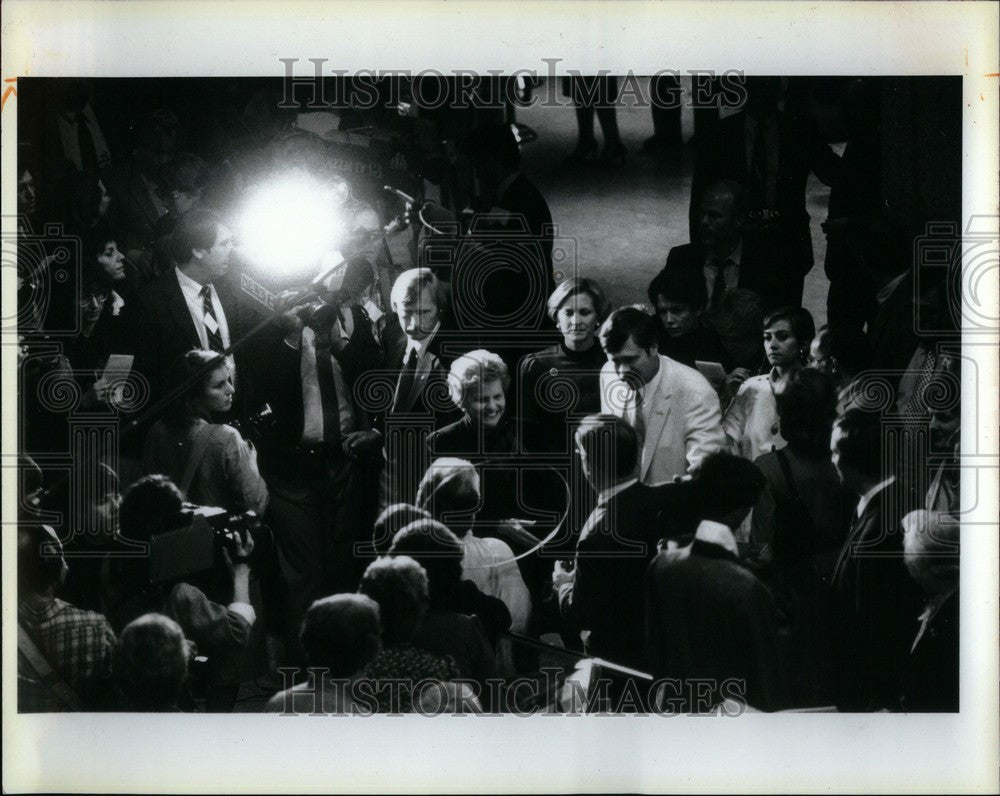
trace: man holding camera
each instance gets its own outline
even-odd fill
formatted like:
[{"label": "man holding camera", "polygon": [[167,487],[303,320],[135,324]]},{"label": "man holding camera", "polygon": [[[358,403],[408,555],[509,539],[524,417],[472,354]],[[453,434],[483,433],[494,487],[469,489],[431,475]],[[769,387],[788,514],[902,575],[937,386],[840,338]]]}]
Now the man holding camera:
[{"label": "man holding camera", "polygon": [[354,385],[362,373],[377,366],[381,359],[368,317],[360,306],[317,302],[286,311],[275,335],[262,346],[257,362],[260,374],[258,397],[271,408],[271,427],[259,433],[260,464],[270,489],[269,517],[275,536],[282,573],[290,590],[286,618],[286,643],[293,658],[302,658],[296,631],[308,606],[322,595],[355,590],[360,572],[354,553],[364,515],[361,485],[371,481],[370,474],[382,437],[373,429],[369,417],[354,400]]}]

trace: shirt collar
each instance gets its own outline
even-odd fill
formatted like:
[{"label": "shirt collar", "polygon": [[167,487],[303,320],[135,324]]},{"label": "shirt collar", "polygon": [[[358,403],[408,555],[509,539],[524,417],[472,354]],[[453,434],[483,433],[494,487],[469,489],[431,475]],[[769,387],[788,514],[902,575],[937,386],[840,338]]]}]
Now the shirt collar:
[{"label": "shirt collar", "polygon": [[708,544],[713,544],[721,547],[735,556],[739,555],[735,537],[731,529],[724,524],[709,520],[702,520],[696,530],[695,539]]},{"label": "shirt collar", "polygon": [[874,498],[877,494],[890,485],[895,482],[896,478],[894,474],[873,487],[860,497],[857,507],[856,513],[858,517],[862,516],[867,506]]},{"label": "shirt collar", "polygon": [[[203,285],[187,275],[178,267],[175,267],[175,271],[178,281],[183,293],[190,298],[195,299],[200,299]],[[214,297],[214,289],[210,282],[208,285],[211,293]]]},{"label": "shirt collar", "polygon": [[111,309],[112,316],[118,316],[125,304],[124,300],[116,291],[112,290],[109,298]]},{"label": "shirt collar", "polygon": [[707,255],[706,266],[710,269],[715,270],[717,262],[729,260],[736,268],[740,266],[742,254],[742,234],[736,244],[735,248],[727,255],[725,255],[718,260],[713,259],[710,253]]},{"label": "shirt collar", "polygon": [[634,477],[601,491],[598,500],[598,504],[605,504],[610,501],[613,497],[627,489],[639,481],[638,477]]},{"label": "shirt collar", "polygon": [[404,354],[404,362],[409,356],[411,351],[416,350],[418,359],[422,358],[426,352],[431,342],[439,330],[441,324],[439,320],[430,334],[421,341],[417,341],[407,337],[407,345]]}]

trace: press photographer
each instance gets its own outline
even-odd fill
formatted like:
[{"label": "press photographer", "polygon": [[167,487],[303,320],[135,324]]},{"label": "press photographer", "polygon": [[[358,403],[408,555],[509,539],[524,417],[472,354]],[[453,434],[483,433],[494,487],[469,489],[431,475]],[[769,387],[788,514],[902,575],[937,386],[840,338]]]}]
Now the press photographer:
[{"label": "press photographer", "polygon": [[205,700],[206,712],[229,712],[235,701],[256,612],[250,598],[251,555],[255,548],[252,514],[233,517],[223,510],[186,506],[176,485],[164,475],[149,475],[134,483],[125,494],[119,511],[121,531],[125,538],[149,544],[149,555],[110,560],[106,596],[108,620],[120,632],[131,621],[147,613],[161,613],[175,620],[209,662]]}]

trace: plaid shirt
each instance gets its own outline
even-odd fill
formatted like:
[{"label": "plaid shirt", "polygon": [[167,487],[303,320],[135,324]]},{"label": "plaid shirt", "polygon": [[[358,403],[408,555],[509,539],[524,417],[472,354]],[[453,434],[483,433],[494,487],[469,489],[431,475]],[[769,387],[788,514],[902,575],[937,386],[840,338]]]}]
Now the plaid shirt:
[{"label": "plaid shirt", "polygon": [[[104,690],[110,682],[112,656],[116,639],[108,622],[102,615],[77,608],[59,599],[47,601],[21,601],[18,606],[18,621],[22,624],[60,678],[75,691],[85,709],[97,707],[105,696]],[[62,711],[64,707],[47,684],[42,682],[28,661],[19,651],[18,658],[18,712],[43,712]]]}]

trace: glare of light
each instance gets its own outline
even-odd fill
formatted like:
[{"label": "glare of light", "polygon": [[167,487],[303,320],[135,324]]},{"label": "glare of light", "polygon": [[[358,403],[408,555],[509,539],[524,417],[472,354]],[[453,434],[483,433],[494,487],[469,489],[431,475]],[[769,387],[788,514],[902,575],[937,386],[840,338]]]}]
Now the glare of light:
[{"label": "glare of light", "polygon": [[262,184],[251,190],[239,225],[240,246],[248,260],[258,269],[278,278],[308,278],[315,276],[325,255],[336,248],[344,235],[343,200],[335,185],[323,183],[307,174],[295,173]]}]

